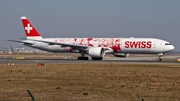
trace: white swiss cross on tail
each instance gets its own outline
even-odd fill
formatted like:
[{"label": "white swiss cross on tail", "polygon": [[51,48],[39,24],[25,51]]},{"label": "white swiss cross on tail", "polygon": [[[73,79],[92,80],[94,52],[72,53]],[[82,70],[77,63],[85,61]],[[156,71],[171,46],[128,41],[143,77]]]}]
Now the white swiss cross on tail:
[{"label": "white swiss cross on tail", "polygon": [[29,32],[33,29],[32,28],[29,23],[28,25],[27,23],[27,27],[25,27],[25,30],[27,30],[27,33],[31,33]]}]

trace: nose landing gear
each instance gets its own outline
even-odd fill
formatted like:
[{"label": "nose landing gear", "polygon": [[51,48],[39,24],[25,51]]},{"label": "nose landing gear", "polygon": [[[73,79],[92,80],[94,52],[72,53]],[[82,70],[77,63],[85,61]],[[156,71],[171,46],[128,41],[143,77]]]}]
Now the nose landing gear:
[{"label": "nose landing gear", "polygon": [[161,60],[162,62],[161,56],[165,55],[163,54],[165,53],[160,53],[159,56],[160,57],[156,60],[160,62]]},{"label": "nose landing gear", "polygon": [[163,60],[161,59],[160,57],[156,60],[160,62],[161,61]]}]

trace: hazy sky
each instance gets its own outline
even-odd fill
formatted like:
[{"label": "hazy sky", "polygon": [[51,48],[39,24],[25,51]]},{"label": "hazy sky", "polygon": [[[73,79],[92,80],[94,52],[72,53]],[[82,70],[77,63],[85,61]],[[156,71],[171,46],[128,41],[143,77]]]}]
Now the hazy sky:
[{"label": "hazy sky", "polygon": [[4,39],[14,39],[21,38],[25,37],[24,31],[22,25],[20,17],[25,15],[31,22],[42,36],[43,37],[150,37],[163,39],[168,41],[175,46],[175,51],[180,51],[180,0],[0,0],[0,32],[1,36],[0,41],[0,46],[8,46],[10,45],[17,46],[20,44],[5,41]]}]

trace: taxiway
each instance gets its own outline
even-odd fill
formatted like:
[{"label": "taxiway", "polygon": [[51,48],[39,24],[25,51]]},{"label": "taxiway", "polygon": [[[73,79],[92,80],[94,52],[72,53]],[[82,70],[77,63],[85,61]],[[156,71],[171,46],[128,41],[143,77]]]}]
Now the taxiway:
[{"label": "taxiway", "polygon": [[160,62],[156,61],[157,57],[135,57],[119,58],[105,58],[101,61],[85,60],[76,60],[75,58],[69,59],[53,58],[36,58],[38,57],[31,58],[27,58],[27,57],[23,59],[17,59],[10,57],[0,57],[0,62],[1,66],[3,64],[9,63],[20,64],[35,64],[39,63],[52,64],[75,64],[92,63],[120,63],[137,64],[180,64],[177,60],[179,57],[180,56],[168,56],[161,58],[164,60]]}]

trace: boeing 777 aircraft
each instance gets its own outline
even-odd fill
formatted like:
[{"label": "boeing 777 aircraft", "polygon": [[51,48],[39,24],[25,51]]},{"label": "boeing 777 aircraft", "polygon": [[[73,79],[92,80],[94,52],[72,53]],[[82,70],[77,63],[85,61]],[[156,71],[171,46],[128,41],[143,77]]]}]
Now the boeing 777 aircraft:
[{"label": "boeing 777 aircraft", "polygon": [[93,58],[91,59],[93,60],[102,60],[106,53],[107,54],[113,54],[114,56],[121,57],[126,57],[130,54],[158,54],[159,56],[158,61],[162,61],[161,56],[165,53],[173,50],[174,46],[172,45],[167,41],[159,39],[153,38],[42,38],[41,36],[34,27],[25,16],[22,16],[21,18],[25,33],[26,33],[26,39],[17,40],[13,40],[7,39],[7,41],[17,42],[30,47],[50,52],[54,52],[61,53],[59,52],[75,53],[79,53],[82,55],[78,57],[77,56],[77,60],[88,60],[88,57],[85,56],[86,54]]}]

